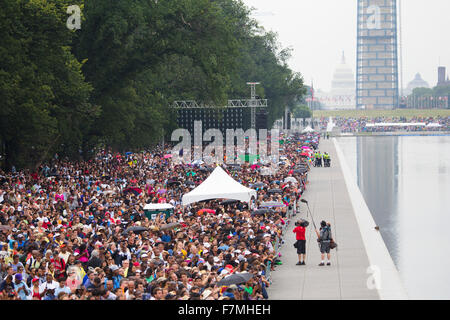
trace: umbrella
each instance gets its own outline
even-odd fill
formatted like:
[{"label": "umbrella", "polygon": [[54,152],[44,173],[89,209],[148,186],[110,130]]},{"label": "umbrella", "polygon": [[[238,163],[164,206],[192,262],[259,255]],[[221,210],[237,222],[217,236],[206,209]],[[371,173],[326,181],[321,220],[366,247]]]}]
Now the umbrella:
[{"label": "umbrella", "polygon": [[204,161],[203,161],[199,159],[192,162],[193,165],[199,165],[204,164]]},{"label": "umbrella", "polygon": [[127,156],[133,154],[133,152],[126,152],[125,155]]},{"label": "umbrella", "polygon": [[286,182],[291,182],[296,184],[299,182],[293,177],[288,177],[283,181]]},{"label": "umbrella", "polygon": [[142,193],[142,189],[134,187],[130,187],[132,188],[128,188],[123,191],[124,194],[131,192],[137,196],[138,195],[141,193]]},{"label": "umbrella", "polygon": [[303,146],[300,148],[305,149],[311,150],[310,149],[310,147],[308,146]]},{"label": "umbrella", "polygon": [[262,182],[258,182],[254,184],[253,183],[252,188],[255,187],[260,188],[265,186],[266,185]]},{"label": "umbrella", "polygon": [[260,215],[268,213],[273,213],[273,210],[265,208],[260,208],[262,209],[257,209],[252,212],[251,214],[254,215]]},{"label": "umbrella", "polygon": [[268,201],[270,202],[262,202],[260,206],[261,207],[285,207],[285,204],[281,202],[271,201],[273,202]]},{"label": "umbrella", "polygon": [[128,227],[125,231],[123,231],[122,235],[126,235],[127,234],[131,231],[135,233],[141,233],[149,230],[148,228],[139,226]]},{"label": "umbrella", "polygon": [[299,155],[305,157],[309,157],[309,154],[305,152],[303,152]]},{"label": "umbrella", "polygon": [[171,186],[172,185],[181,185],[181,182],[176,180],[169,180],[167,183],[167,185]]},{"label": "umbrella", "polygon": [[225,200],[220,203],[222,205],[228,205],[236,203],[240,202],[238,201],[240,200],[229,199],[227,200]]},{"label": "umbrella", "polygon": [[191,181],[186,181],[185,184],[188,185],[195,185],[195,182]]},{"label": "umbrella", "polygon": [[164,154],[164,159],[172,158],[174,156],[171,154],[166,154],[165,156]]},{"label": "umbrella", "polygon": [[306,172],[307,172],[307,168],[303,168],[305,169],[298,169],[294,170],[294,173],[298,173],[302,174]]},{"label": "umbrella", "polygon": [[189,173],[188,171],[186,175],[189,176],[194,176],[197,174],[193,171],[189,171]]},{"label": "umbrella", "polygon": [[161,194],[167,193],[165,192],[168,190],[165,189],[159,189],[157,192]]},{"label": "umbrella", "polygon": [[268,193],[282,193],[284,192],[280,189],[272,189],[268,190]]},{"label": "umbrella", "polygon": [[163,230],[172,229],[180,226],[181,224],[177,222],[173,223],[171,223],[163,225],[160,228],[160,230]]},{"label": "umbrella", "polygon": [[235,284],[235,285],[245,283],[250,280],[253,276],[253,274],[251,273],[246,272],[242,273],[237,273],[227,276],[221,280],[217,283],[217,286],[229,286]]},{"label": "umbrella", "polygon": [[216,211],[211,209],[202,209],[198,211],[197,214],[200,215],[204,213],[216,213]]}]

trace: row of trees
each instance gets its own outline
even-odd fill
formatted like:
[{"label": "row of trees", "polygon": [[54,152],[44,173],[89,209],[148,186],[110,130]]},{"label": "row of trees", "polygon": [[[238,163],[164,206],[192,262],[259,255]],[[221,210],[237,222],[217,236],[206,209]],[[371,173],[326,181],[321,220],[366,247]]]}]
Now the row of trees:
[{"label": "row of trees", "polygon": [[432,88],[427,88],[421,87],[415,88],[411,94],[407,96],[402,98],[402,105],[407,108],[429,109],[430,108],[444,109],[449,108],[450,92],[450,85],[442,86],[436,86]]},{"label": "row of trees", "polygon": [[449,96],[450,94],[450,85],[446,85],[444,86],[436,86],[432,88],[427,88],[421,87],[413,89],[413,91],[410,96],[421,97],[442,97]]},{"label": "row of trees", "polygon": [[[226,100],[248,96],[247,81],[259,81],[262,85],[257,88],[258,96],[269,99],[269,125],[283,114],[284,106],[297,103],[304,93],[302,76],[288,68],[289,50],[280,48],[275,34],[264,31],[250,16],[251,10],[238,0],[1,0],[0,15],[0,134],[3,164],[7,170],[13,165],[18,168],[35,167],[56,154],[71,159],[88,158],[96,147],[105,146],[117,151],[138,150],[152,146],[160,140],[162,136],[175,128],[175,115],[168,106],[175,100],[190,99],[217,105],[225,105]],[[82,11],[81,30],[69,30],[66,25],[68,5],[78,5]]]}]

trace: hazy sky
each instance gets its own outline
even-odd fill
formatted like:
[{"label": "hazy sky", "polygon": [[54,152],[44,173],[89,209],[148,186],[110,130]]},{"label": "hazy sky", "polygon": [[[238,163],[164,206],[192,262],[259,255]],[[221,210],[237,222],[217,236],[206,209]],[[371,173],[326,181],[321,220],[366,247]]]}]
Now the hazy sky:
[{"label": "hazy sky", "polygon": [[[314,80],[314,87],[327,91],[331,89],[331,81],[335,67],[340,63],[342,51],[345,51],[347,62],[352,68],[356,77],[356,22],[357,0],[242,0],[246,5],[256,9],[253,15],[265,29],[277,32],[279,41],[283,47],[289,47],[293,48],[292,57],[289,63],[292,69],[302,73],[306,84],[310,84]],[[450,0],[401,0],[402,13],[403,61],[403,84],[405,88],[418,71],[431,86],[436,86],[437,78],[437,68],[440,60],[440,64],[447,67],[447,75],[450,71]]]}]

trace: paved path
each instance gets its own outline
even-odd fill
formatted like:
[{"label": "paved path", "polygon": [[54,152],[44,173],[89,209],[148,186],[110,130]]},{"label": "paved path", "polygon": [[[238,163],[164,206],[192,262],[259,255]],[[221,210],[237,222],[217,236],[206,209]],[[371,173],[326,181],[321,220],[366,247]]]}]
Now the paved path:
[{"label": "paved path", "polygon": [[303,196],[309,203],[310,208],[317,226],[324,220],[331,223],[333,236],[339,246],[337,251],[332,249],[331,266],[317,266],[320,262],[320,254],[310,215],[308,218],[306,204],[300,203],[300,213],[292,219],[305,218],[310,222],[306,235],[307,239],[307,255],[306,266],[297,266],[298,257],[293,246],[295,235],[292,231],[294,227],[293,220],[285,233],[285,242],[280,251],[283,264],[277,267],[272,274],[273,283],[268,290],[269,298],[273,300],[331,299],[335,300],[344,299],[380,299],[377,289],[369,290],[367,285],[369,261],[349,196],[342,172],[332,140],[321,140],[319,150],[330,154],[332,161],[331,168],[312,168],[309,175],[309,184]]}]

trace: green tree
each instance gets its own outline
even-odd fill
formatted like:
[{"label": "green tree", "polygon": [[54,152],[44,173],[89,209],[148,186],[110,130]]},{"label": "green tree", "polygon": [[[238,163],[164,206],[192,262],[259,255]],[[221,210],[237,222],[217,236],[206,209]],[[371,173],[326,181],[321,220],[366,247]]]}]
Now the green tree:
[{"label": "green tree", "polygon": [[[269,99],[269,126],[283,114],[285,108],[296,106],[305,92],[301,75],[292,71],[288,65],[291,50],[279,48],[276,34],[264,31],[250,15],[251,11],[241,0],[173,0],[167,1],[145,0],[2,0],[0,16],[0,97],[2,104],[0,111],[0,138],[3,151],[6,155],[5,167],[31,167],[51,158],[54,153],[74,159],[82,154],[85,159],[98,147],[111,147],[118,150],[146,148],[158,142],[164,132],[168,132],[175,127],[176,113],[168,107],[174,100],[187,99],[220,106],[230,99],[247,97],[249,89],[246,82],[259,81],[262,85],[257,88],[257,96]],[[78,4],[83,9],[81,30],[69,31],[66,26],[68,5]]]},{"label": "green tree", "polygon": [[417,88],[413,89],[412,95],[419,97],[433,96],[433,89],[421,87],[419,88]]},{"label": "green tree", "polygon": [[[207,0],[185,0],[157,1],[138,0],[131,2],[127,0],[110,1],[106,0],[85,0],[84,19],[76,47],[77,57],[81,60],[88,59],[83,68],[87,80],[93,84],[94,90],[91,102],[102,107],[102,111],[88,137],[96,137],[106,144],[120,150],[126,147],[143,147],[143,138],[128,140],[137,134],[148,137],[148,145],[157,138],[152,135],[160,134],[161,130],[153,128],[152,123],[169,123],[162,118],[168,118],[170,114],[166,109],[174,96],[191,96],[206,103],[223,104],[227,97],[226,92],[231,83],[229,75],[235,63],[234,58],[238,53],[236,40],[227,22],[227,17],[218,3]],[[191,71],[198,77],[184,89],[183,84],[192,78]],[[161,88],[161,84],[170,84],[168,88]],[[139,139],[138,145],[131,144]],[[147,121],[142,120],[142,114]]]},{"label": "green tree", "polygon": [[307,118],[311,118],[312,116],[312,112],[309,108],[309,107],[305,105],[298,104],[293,108],[292,113],[294,118],[302,118],[303,120],[304,125],[305,123],[305,119]]},{"label": "green tree", "polygon": [[433,88],[433,94],[435,97],[439,97],[450,96],[450,85],[445,85],[447,86],[437,86]]},{"label": "green tree", "polygon": [[62,145],[74,145],[88,122],[83,117],[90,108],[88,101],[91,88],[84,80],[81,70],[81,65],[70,52],[70,46],[73,33],[65,27],[67,16],[64,9],[68,7],[66,1],[56,0],[3,0],[0,15],[0,95],[2,106],[0,115],[1,127],[0,132],[5,158],[4,166],[7,170],[13,165],[19,168],[32,166],[39,163],[61,149]]}]

